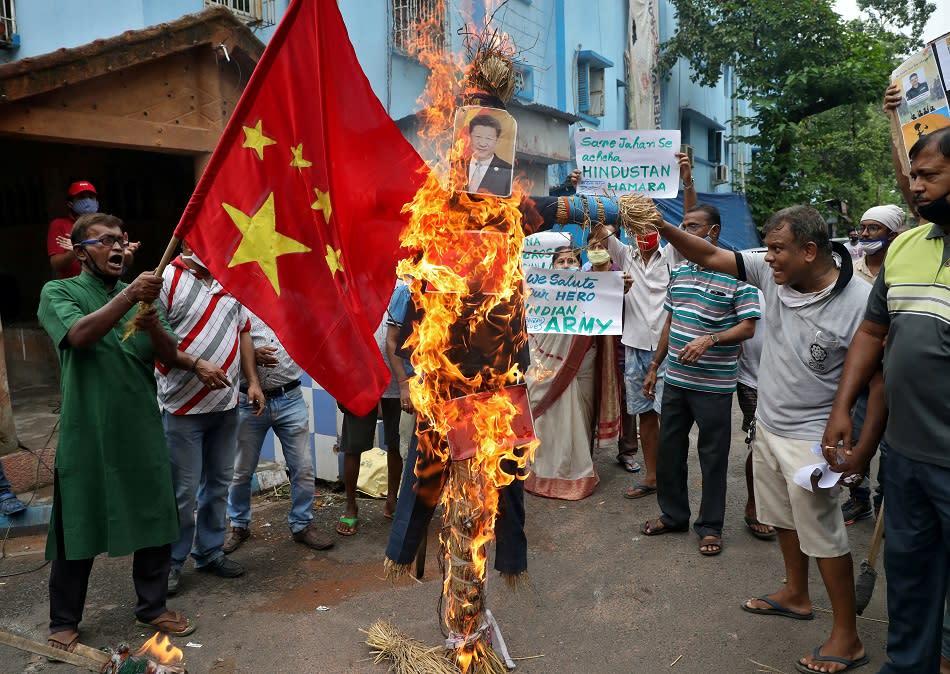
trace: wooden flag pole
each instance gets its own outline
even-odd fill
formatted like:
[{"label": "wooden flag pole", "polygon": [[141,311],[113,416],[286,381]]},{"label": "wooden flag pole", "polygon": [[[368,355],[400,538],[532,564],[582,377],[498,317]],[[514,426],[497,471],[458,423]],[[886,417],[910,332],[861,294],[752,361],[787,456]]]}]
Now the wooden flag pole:
[{"label": "wooden flag pole", "polygon": [[165,268],[168,264],[173,256],[181,240],[173,235],[170,240],[160,261],[159,264],[154,273],[159,276],[161,276]]},{"label": "wooden flag pole", "polygon": [[890,123],[891,137],[891,141],[897,151],[902,171],[905,176],[910,177],[910,165],[907,150],[904,145],[903,133],[895,110],[889,109],[887,113]]}]

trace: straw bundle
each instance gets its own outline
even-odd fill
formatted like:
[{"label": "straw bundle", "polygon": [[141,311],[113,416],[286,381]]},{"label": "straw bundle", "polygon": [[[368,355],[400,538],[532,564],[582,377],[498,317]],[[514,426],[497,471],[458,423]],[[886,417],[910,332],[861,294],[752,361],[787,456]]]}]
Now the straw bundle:
[{"label": "straw bundle", "polygon": [[392,660],[390,670],[396,674],[458,674],[458,669],[448,657],[443,647],[427,648],[420,642],[400,634],[392,624],[378,619],[366,630],[360,630],[367,634],[366,644],[373,649],[374,663],[379,664],[385,659]]},{"label": "straw bundle", "polygon": [[617,222],[622,226],[628,235],[643,235],[656,231],[660,220],[660,216],[651,198],[637,194],[625,194],[617,197],[618,211]]}]

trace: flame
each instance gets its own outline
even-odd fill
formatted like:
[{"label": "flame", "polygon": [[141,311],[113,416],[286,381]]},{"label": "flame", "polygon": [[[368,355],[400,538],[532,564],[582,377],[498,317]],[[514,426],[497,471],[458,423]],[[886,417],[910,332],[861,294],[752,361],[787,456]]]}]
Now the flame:
[{"label": "flame", "polygon": [[[456,658],[463,673],[486,655],[482,604],[489,544],[494,538],[494,524],[498,509],[498,489],[517,479],[538,442],[517,446],[513,424],[518,410],[503,388],[522,379],[517,357],[527,340],[524,324],[523,275],[520,264],[524,235],[520,204],[529,186],[515,178],[511,198],[477,197],[450,191],[449,184],[464,184],[465,140],[454,141],[453,126],[459,97],[464,94],[468,66],[463,66],[460,57],[416,49],[414,54],[431,72],[421,98],[420,137],[425,144],[422,155],[430,157],[430,175],[405,209],[411,216],[401,243],[418,254],[399,263],[397,274],[409,277],[412,299],[424,316],[408,341],[416,374],[410,381],[410,394],[419,419],[419,451],[437,471],[449,464],[449,476],[441,497],[446,515],[441,537],[446,568],[443,618],[457,642]],[[449,431],[465,423],[476,451],[470,459],[450,461]],[[450,400],[482,393],[464,410],[470,417],[460,418],[462,407],[451,407]],[[444,16],[442,2],[434,16]],[[468,263],[458,261],[462,250]],[[422,293],[423,282],[428,283],[428,292]]]},{"label": "flame", "polygon": [[157,632],[147,641],[146,641],[135,655],[138,656],[144,656],[160,664],[167,665],[180,664],[183,660],[183,651],[172,644],[167,635],[161,632]]}]

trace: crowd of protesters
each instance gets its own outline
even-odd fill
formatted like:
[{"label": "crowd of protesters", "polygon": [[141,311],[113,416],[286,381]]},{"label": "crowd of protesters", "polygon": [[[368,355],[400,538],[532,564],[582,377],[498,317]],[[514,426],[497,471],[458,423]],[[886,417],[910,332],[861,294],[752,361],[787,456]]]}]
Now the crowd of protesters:
[{"label": "crowd of protesters", "polygon": [[[656,232],[625,243],[614,228],[595,226],[586,239],[553,252],[554,268],[612,271],[624,274],[623,334],[619,337],[531,336],[532,361],[548,357],[553,375],[525,377],[540,443],[524,488],[538,496],[577,500],[597,489],[596,451],[607,450],[630,472],[641,470],[633,454],[642,450],[642,476],[621,495],[629,499],[657,498],[657,515],[638,527],[646,537],[695,530],[700,555],[711,557],[722,553],[733,396],[737,396],[747,439],[745,524],[754,537],[779,541],[784,564],[785,586],[739,604],[748,613],[802,620],[815,618],[808,587],[809,560],[814,556],[833,608],[829,638],[795,664],[800,671],[845,672],[870,661],[856,627],[853,565],[846,525],[877,513],[886,495],[885,566],[888,579],[888,672],[938,672],[950,550],[950,460],[940,444],[950,435],[940,396],[946,359],[950,272],[950,128],[922,137],[910,151],[911,173],[904,192],[913,216],[930,223],[907,232],[904,210],[889,204],[868,209],[845,246],[831,241],[825,220],[809,205],[780,209],[764,224],[765,251],[730,252],[718,245],[724,224],[716,207],[697,202],[689,159],[679,156],[685,197],[683,223],[656,222]],[[63,404],[47,555],[50,560],[50,646],[70,651],[78,641],[89,576],[96,554],[133,555],[136,623],[182,637],[195,630],[194,620],[167,608],[166,599],[183,588],[183,567],[190,556],[196,571],[230,579],[245,572],[229,555],[251,537],[251,484],[266,433],[272,429],[280,440],[291,481],[290,536],[304,546],[326,551],[334,542],[313,523],[314,473],[308,440],[309,411],[301,390],[302,373],[269,327],[225,291],[187,244],[160,277],[147,271],[128,283],[121,279],[134,251],[120,219],[99,212],[98,193],[89,181],[78,181],[67,189],[68,216],[51,224],[47,249],[57,279],[42,290],[39,316],[61,359]],[[377,420],[383,419],[389,478],[385,515],[400,523],[396,498],[413,500],[417,446],[408,383],[414,372],[403,346],[413,321],[408,286],[399,283],[375,337],[393,377],[377,408],[363,417],[341,407],[346,504],[335,533],[351,537],[360,526],[356,489],[361,454],[377,444]],[[876,490],[856,484],[843,506],[834,491],[800,488],[792,478],[800,467],[814,462],[818,440],[824,456],[849,481],[860,483],[875,452],[882,450]],[[686,465],[693,425],[702,480],[701,507],[692,523]],[[0,472],[0,510],[12,516],[23,509]],[[420,541],[401,539],[393,559],[411,558]],[[514,518],[525,518],[520,482],[511,488]],[[502,537],[520,558],[524,541]],[[112,422],[119,408],[126,425],[120,435]],[[125,452],[125,436],[137,438],[137,452]],[[900,93],[891,88],[884,103],[892,108]],[[111,386],[95,385],[104,374]]]}]

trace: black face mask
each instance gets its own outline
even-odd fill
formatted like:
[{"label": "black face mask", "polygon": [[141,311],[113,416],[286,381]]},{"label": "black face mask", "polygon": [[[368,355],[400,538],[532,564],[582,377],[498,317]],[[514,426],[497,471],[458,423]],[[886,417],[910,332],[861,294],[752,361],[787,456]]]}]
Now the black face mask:
[{"label": "black face mask", "polygon": [[938,198],[925,205],[918,206],[917,211],[919,215],[929,221],[942,226],[950,225],[950,203],[947,199],[950,194],[950,190]]},{"label": "black face mask", "polygon": [[116,278],[105,273],[93,260],[88,251],[86,251],[86,260],[82,262],[82,265],[88,269],[92,274],[107,284],[115,284]]}]

